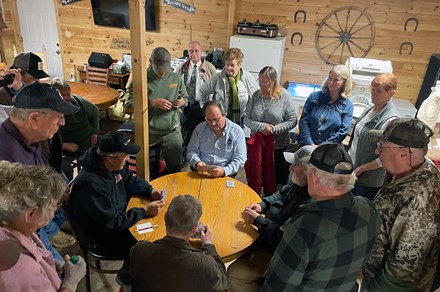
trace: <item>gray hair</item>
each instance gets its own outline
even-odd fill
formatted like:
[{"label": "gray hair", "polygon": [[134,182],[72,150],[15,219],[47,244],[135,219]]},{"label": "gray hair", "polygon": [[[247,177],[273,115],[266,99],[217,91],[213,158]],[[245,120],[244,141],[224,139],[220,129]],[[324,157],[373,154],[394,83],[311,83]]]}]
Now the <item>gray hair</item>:
[{"label": "gray hair", "polygon": [[167,234],[187,235],[192,232],[193,228],[197,226],[201,216],[202,216],[202,206],[200,201],[196,198],[188,194],[180,195],[173,198],[171,202],[165,215],[165,221]]},{"label": "gray hair", "polygon": [[6,161],[0,161],[0,226],[8,225],[16,220],[19,215],[25,212],[30,208],[37,206],[40,208],[44,221],[52,217],[53,213],[50,209],[54,207],[62,198],[66,191],[67,185],[61,175],[48,166],[43,166],[25,165],[17,163],[13,163]]},{"label": "gray hair", "polygon": [[[10,112],[9,115],[10,117],[15,118],[20,120],[25,121],[28,119],[30,114],[34,112],[39,112],[46,109],[34,109],[20,108],[13,107]],[[47,109],[47,110],[51,110],[49,109]]]},{"label": "gray hair", "polygon": [[70,85],[62,78],[60,77],[56,77],[52,79],[51,84],[54,87],[60,91],[67,89],[71,90],[70,89]]},{"label": "gray hair", "polygon": [[[312,171],[315,171],[316,176],[318,180],[321,185],[327,188],[338,190],[345,193],[353,189],[357,178],[354,172],[350,174],[336,174],[321,170],[309,163],[306,163],[306,169],[307,175],[310,175]],[[350,163],[342,162],[338,164],[338,169],[344,169],[348,170],[352,168],[352,166]]]},{"label": "gray hair", "polygon": [[103,158],[110,157],[115,157],[123,153],[121,152],[113,152],[115,153],[108,152],[104,152],[99,149],[99,146],[96,151],[96,154],[102,158],[105,159]]},{"label": "gray hair", "polygon": [[350,71],[348,67],[344,65],[336,65],[330,70],[327,77],[323,82],[321,86],[323,92],[329,92],[328,81],[328,76],[332,73],[334,73],[340,77],[345,80],[344,85],[341,89],[341,93],[339,94],[344,98],[348,98],[351,94],[352,88],[352,84]]},{"label": "gray hair", "polygon": [[218,100],[210,100],[205,103],[204,104],[202,109],[204,117],[205,115],[206,109],[209,107],[217,107],[220,111],[223,116],[226,116],[226,111],[223,105],[223,103]]}]

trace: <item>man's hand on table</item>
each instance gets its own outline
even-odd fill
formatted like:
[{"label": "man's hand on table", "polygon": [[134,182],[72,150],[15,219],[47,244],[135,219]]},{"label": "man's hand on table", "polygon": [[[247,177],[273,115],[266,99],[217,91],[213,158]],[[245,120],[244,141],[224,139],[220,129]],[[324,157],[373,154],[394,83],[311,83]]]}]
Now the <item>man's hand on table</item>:
[{"label": "man's hand on table", "polygon": [[255,211],[255,212],[259,213],[263,212],[262,211],[261,205],[260,205],[256,203],[253,203],[249,205],[244,209],[248,208]]},{"label": "man's hand on table", "polygon": [[202,161],[200,161],[196,163],[196,168],[199,173],[207,172],[208,170],[206,163]]},{"label": "man's hand on table", "polygon": [[160,190],[153,190],[150,195],[150,196],[154,201],[159,200],[163,199],[162,198],[162,192],[164,191]]},{"label": "man's hand on table", "polygon": [[248,207],[246,207],[244,211],[242,213],[242,217],[245,223],[250,224],[252,224],[254,222],[255,218],[259,216],[259,213],[258,213],[254,210]]},{"label": "man's hand on table", "polygon": [[155,201],[148,203],[144,208],[148,216],[156,216],[163,208],[165,204],[165,202],[159,201]]},{"label": "man's hand on table", "polygon": [[225,176],[225,171],[223,167],[217,166],[212,166],[207,169],[208,174],[213,177],[221,177]]}]

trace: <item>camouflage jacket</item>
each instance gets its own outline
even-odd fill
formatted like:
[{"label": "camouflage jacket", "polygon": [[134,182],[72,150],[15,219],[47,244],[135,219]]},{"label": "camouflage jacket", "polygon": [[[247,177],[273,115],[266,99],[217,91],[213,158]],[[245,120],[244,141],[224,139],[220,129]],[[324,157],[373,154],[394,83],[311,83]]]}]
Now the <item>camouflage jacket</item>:
[{"label": "camouflage jacket", "polygon": [[432,163],[425,161],[416,171],[405,177],[398,179],[394,178],[388,183],[384,185],[375,198],[374,204],[382,219],[381,231],[375,242],[372,253],[363,270],[363,275],[366,279],[369,291],[429,291],[434,278],[440,245],[440,176],[439,171]]}]

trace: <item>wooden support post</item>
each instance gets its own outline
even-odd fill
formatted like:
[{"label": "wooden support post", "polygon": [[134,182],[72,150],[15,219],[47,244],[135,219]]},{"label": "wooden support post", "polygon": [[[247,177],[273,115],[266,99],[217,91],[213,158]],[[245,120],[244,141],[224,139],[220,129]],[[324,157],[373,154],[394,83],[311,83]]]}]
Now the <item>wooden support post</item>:
[{"label": "wooden support post", "polygon": [[141,151],[138,153],[136,161],[137,167],[137,175],[142,178],[149,180],[150,176],[149,169],[149,152],[148,121],[148,107],[147,84],[147,56],[145,30],[145,1],[141,0],[129,0],[130,30],[130,38],[131,42],[133,91],[134,112],[135,132],[135,137],[136,143],[142,146]]},{"label": "wooden support post", "polygon": [[236,0],[229,0],[229,5],[228,20],[227,35],[227,39],[226,44],[227,42],[227,48],[229,48],[230,44],[230,38],[234,33],[235,35],[236,23],[235,17],[236,13]]}]

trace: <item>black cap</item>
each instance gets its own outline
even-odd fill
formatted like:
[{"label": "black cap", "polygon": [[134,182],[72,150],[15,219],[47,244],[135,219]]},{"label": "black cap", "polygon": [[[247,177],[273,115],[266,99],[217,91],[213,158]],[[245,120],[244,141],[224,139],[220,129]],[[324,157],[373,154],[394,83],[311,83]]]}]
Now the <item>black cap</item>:
[{"label": "black cap", "polygon": [[17,94],[15,98],[15,102],[14,106],[17,108],[32,109],[50,109],[57,112],[67,115],[71,115],[76,113],[80,108],[72,104],[64,101],[59,91],[54,87],[48,84],[47,84],[37,82],[30,85],[23,87]]},{"label": "black cap", "polygon": [[34,77],[39,79],[43,78],[50,77],[43,69],[43,62],[41,58],[37,55],[31,52],[27,52],[29,53],[21,53],[16,56],[14,60],[13,65],[12,67],[20,69],[28,73]]},{"label": "black cap", "polygon": [[391,121],[385,130],[370,130],[369,133],[370,139],[374,142],[378,142],[380,141],[393,143],[402,146],[412,148],[425,148],[429,144],[431,136],[434,134],[431,128],[421,121],[417,119],[411,118],[402,118]]},{"label": "black cap", "polygon": [[116,153],[120,152],[128,154],[137,154],[142,147],[132,142],[127,134],[123,132],[113,131],[114,132],[109,132],[102,137],[99,146],[99,150],[106,153]]},{"label": "black cap", "polygon": [[[319,146],[312,152],[309,163],[310,163],[319,169],[330,173],[339,174],[351,174],[353,171],[353,164],[351,158],[345,149],[341,144],[333,143],[326,143]],[[347,163],[351,166],[347,170],[346,167],[342,167],[341,163]]]}]

